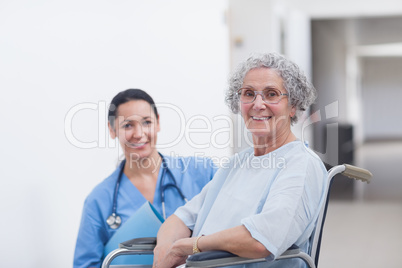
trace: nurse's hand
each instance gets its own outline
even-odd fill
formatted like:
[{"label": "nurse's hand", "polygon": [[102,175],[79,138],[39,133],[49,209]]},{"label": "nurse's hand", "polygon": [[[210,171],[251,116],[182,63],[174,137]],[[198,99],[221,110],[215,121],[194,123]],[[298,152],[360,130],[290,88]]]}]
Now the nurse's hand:
[{"label": "nurse's hand", "polygon": [[194,238],[184,238],[177,241],[170,245],[159,245],[155,247],[154,252],[154,261],[153,268],[171,268],[176,267],[182,264],[184,264],[188,256],[192,254],[192,247]]}]

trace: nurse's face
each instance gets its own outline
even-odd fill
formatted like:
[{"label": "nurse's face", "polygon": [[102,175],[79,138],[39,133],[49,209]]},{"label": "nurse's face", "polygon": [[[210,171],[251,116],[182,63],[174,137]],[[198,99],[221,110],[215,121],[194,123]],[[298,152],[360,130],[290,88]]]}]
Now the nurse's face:
[{"label": "nurse's face", "polygon": [[117,137],[124,152],[127,160],[136,160],[152,156],[153,154],[157,154],[155,147],[157,140],[157,133],[160,129],[159,120],[156,116],[150,104],[143,100],[133,100],[117,106],[116,118],[114,128],[110,128],[110,133],[113,138]]}]

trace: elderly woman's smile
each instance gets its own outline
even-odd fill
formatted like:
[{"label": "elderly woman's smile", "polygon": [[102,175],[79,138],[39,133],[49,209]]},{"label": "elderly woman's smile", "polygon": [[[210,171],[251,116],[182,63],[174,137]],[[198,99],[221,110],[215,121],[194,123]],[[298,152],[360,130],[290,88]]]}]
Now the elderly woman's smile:
[{"label": "elderly woman's smile", "polygon": [[271,117],[272,119],[272,116],[260,117],[253,116],[251,117],[255,120],[261,120],[261,121],[270,119]]}]

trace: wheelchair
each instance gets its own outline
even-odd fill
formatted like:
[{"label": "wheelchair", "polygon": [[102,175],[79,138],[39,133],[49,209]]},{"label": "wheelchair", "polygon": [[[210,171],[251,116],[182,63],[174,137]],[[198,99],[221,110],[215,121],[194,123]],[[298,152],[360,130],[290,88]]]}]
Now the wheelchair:
[{"label": "wheelchair", "polygon": [[[281,255],[277,257],[274,261],[295,258],[300,258],[311,268],[316,268],[318,264],[320,249],[322,234],[328,206],[331,185],[333,177],[338,174],[342,174],[352,179],[360,180],[369,183],[372,177],[371,171],[347,164],[343,164],[331,168],[328,172],[328,180],[329,180],[325,202],[321,209],[317,219],[315,229],[310,237],[310,247],[308,252],[302,252],[295,244]],[[255,263],[266,262],[266,258],[253,259],[240,257],[228,252],[222,251],[209,251],[199,253],[189,256],[185,264],[178,267],[220,267]],[[153,254],[153,250],[156,244],[156,237],[151,238],[140,238],[134,239],[121,243],[117,249],[109,253],[105,258],[102,264],[102,268],[135,268],[148,268],[152,265],[111,265],[112,261],[117,257],[123,255],[134,255]]]}]

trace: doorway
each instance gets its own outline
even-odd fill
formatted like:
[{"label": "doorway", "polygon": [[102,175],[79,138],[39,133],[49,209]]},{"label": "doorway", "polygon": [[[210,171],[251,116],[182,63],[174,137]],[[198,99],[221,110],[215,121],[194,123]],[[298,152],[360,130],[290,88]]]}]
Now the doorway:
[{"label": "doorway", "polygon": [[[371,18],[355,18],[312,20],[313,82],[319,93],[319,97],[314,109],[324,112],[327,106],[337,102],[337,116],[321,121],[314,126],[314,139],[318,151],[324,152],[332,164],[341,164],[341,149],[333,150],[333,148],[342,148],[342,140],[328,139],[328,125],[336,125],[336,131],[342,130],[341,126],[352,126],[352,143],[353,159],[351,163],[368,169],[374,174],[373,182],[369,186],[357,183],[347,184],[348,180],[335,180],[334,187],[331,192],[333,198],[337,199],[402,200],[402,176],[398,168],[398,161],[402,164],[402,127],[400,115],[402,111],[399,102],[402,96],[402,17],[375,17]],[[331,151],[327,150],[330,145],[335,142],[340,146],[333,146]],[[335,158],[330,156],[335,153],[337,154]]]}]

